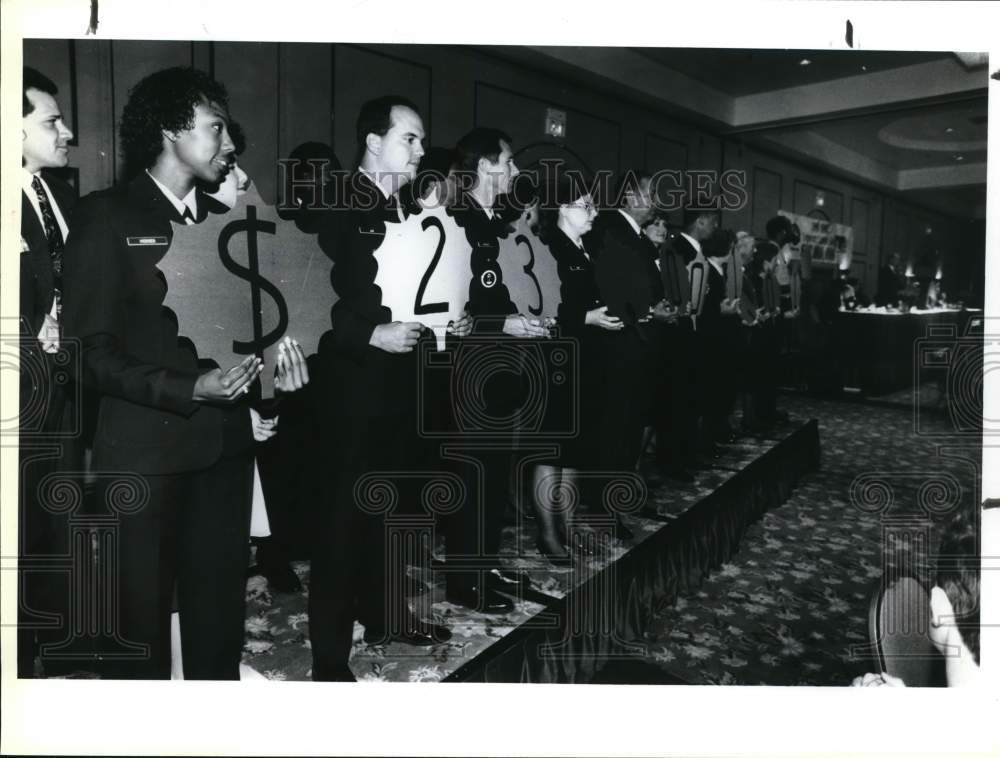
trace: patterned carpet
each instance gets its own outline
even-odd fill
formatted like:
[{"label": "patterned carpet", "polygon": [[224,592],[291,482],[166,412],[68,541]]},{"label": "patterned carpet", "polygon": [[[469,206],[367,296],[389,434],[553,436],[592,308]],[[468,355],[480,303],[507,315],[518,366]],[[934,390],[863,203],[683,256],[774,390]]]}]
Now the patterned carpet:
[{"label": "patterned carpet", "polygon": [[659,610],[649,635],[652,660],[666,671],[692,684],[843,685],[874,667],[856,648],[868,642],[867,617],[871,594],[886,566],[916,563],[927,569],[927,561],[911,554],[883,550],[884,515],[860,508],[866,498],[852,498],[852,483],[861,473],[886,472],[879,480],[892,483],[896,500],[885,516],[920,519],[925,515],[919,504],[924,501],[933,516],[948,508],[942,493],[921,496],[919,487],[931,477],[948,483],[947,474],[955,476],[961,488],[958,497],[967,504],[978,500],[976,469],[967,462],[941,456],[937,446],[964,442],[948,434],[943,418],[931,422],[928,431],[941,437],[914,434],[912,411],[788,397],[783,404],[797,415],[811,415],[819,419],[823,456],[822,470],[806,476],[783,506],[769,512],[746,532],[738,555],[712,575],[697,592]]},{"label": "patterned carpet", "polygon": [[[904,528],[927,528],[958,499],[969,503],[978,498],[977,465],[962,459],[963,454],[978,461],[977,441],[949,435],[945,417],[922,418],[918,434],[911,410],[786,396],[782,404],[796,419],[819,418],[823,461],[821,470],[805,476],[784,505],[769,512],[745,533],[739,553],[707,578],[700,588],[658,608],[646,636],[650,663],[662,670],[666,681],[682,680],[692,684],[844,685],[874,666],[851,648],[867,642],[867,615],[871,593],[886,567],[905,563],[926,570],[926,556],[885,549],[887,518],[903,519]],[[480,616],[443,601],[441,588],[419,573],[414,575],[429,591],[412,599],[415,612],[451,626],[455,637],[448,643],[417,651],[402,645],[366,646],[359,640],[363,628],[356,626],[352,668],[361,681],[440,681],[457,665],[520,624],[533,619],[544,607],[528,598],[516,598],[515,611],[503,617]],[[301,594],[273,595],[262,576],[248,580],[248,613],[244,663],[270,679],[308,680],[310,664],[307,615],[308,563],[293,565],[305,585]],[[732,449],[729,462],[735,469],[755,455],[752,439]],[[535,589],[559,597],[562,589],[550,570],[540,572]],[[635,517],[629,520],[639,542],[660,525]],[[677,503],[677,490],[661,498],[663,483],[650,481],[652,499]],[[531,572],[533,558],[529,549],[512,558],[511,563]],[[717,485],[718,471],[705,476],[698,489]],[[969,448],[945,455],[938,448],[964,444]],[[529,540],[516,529],[514,545]],[[695,491],[680,499],[696,499]]]}]

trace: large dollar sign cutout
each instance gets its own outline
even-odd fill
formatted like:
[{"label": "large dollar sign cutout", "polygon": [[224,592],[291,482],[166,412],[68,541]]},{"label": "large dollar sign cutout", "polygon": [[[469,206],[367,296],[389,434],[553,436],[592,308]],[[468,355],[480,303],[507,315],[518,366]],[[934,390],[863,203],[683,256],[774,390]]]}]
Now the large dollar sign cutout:
[{"label": "large dollar sign cutout", "polygon": [[[233,352],[240,355],[255,354],[262,357],[265,349],[279,340],[288,327],[288,310],[284,299],[279,289],[259,272],[257,237],[258,231],[273,235],[277,232],[275,223],[257,219],[256,206],[248,205],[246,219],[233,221],[225,226],[219,236],[218,249],[221,262],[230,273],[250,283],[253,339],[249,341],[233,340],[232,345]],[[272,298],[278,310],[278,322],[274,329],[263,335],[261,296],[262,289]],[[234,260],[229,251],[229,244],[233,236],[242,232],[246,233],[248,267],[243,267]]]}]

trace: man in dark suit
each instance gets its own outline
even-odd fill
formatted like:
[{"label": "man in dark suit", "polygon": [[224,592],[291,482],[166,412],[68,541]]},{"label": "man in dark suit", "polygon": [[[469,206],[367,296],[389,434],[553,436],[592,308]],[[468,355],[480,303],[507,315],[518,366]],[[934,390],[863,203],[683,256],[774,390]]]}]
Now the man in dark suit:
[{"label": "man in dark suit", "polygon": [[[649,172],[629,170],[618,179],[616,193],[617,207],[602,211],[585,239],[585,245],[595,256],[597,282],[609,314],[621,318],[626,326],[621,330],[603,335],[604,395],[597,467],[603,472],[634,472],[639,457],[644,425],[652,420],[654,376],[662,357],[664,335],[662,322],[674,320],[677,313],[665,308],[662,283],[657,265],[658,252],[640,229],[653,213]],[[618,518],[617,535],[628,540],[632,531]]]},{"label": "man in dark suit", "polygon": [[229,135],[226,89],[202,72],[174,67],[147,76],[133,89],[122,113],[121,136],[130,167],[138,171],[127,184],[87,196],[78,206],[66,255],[64,307],[66,333],[79,340],[84,380],[101,395],[92,462],[98,478],[97,504],[115,516],[115,544],[102,551],[110,576],[117,649],[105,656],[109,676],[125,678],[169,678],[170,669],[169,622],[174,588],[180,610],[184,672],[186,679],[237,679],[242,648],[252,466],[248,413],[229,413],[228,406],[248,392],[262,365],[254,356],[227,371],[201,368],[194,344],[177,335],[177,317],[163,306],[167,286],[157,265],[169,254],[175,224],[191,224],[204,217],[212,203],[201,187],[217,185],[231,167],[234,147]]},{"label": "man in dark suit", "polygon": [[386,515],[367,506],[356,487],[367,472],[409,469],[416,419],[417,344],[423,331],[422,323],[395,321],[375,280],[379,265],[373,255],[385,239],[386,223],[404,219],[397,192],[414,177],[423,150],[424,128],[416,106],[401,97],[387,96],[364,103],[355,125],[359,154],[357,170],[345,178],[338,205],[328,211],[319,231],[319,244],[335,265],[330,279],[339,298],[332,308],[332,330],[320,345],[320,361],[327,386],[324,420],[330,449],[337,450],[339,467],[330,496],[316,510],[315,544],[312,551],[309,614],[313,661],[312,678],[317,681],[355,681],[348,665],[355,619],[365,626],[364,638],[370,645],[395,640],[415,645],[432,645],[451,638],[447,629],[420,621],[410,611],[397,576],[386,574]]},{"label": "man in dark suit", "polygon": [[727,230],[716,229],[704,241],[702,247],[707,263],[707,285],[698,321],[699,337],[701,342],[704,373],[699,392],[703,399],[705,435],[712,444],[731,442],[732,432],[728,424],[728,415],[731,409],[733,380],[738,368],[736,364],[737,351],[734,331],[738,324],[737,315],[739,303],[736,299],[727,297],[725,266],[730,259],[735,236]]},{"label": "man in dark suit", "polygon": [[[461,418],[471,403],[483,412],[476,417],[488,419],[481,428],[469,429],[456,422],[459,446],[468,444],[469,438],[462,439],[462,433],[475,432],[475,442],[493,443],[495,448],[468,450],[469,460],[454,464],[466,484],[467,500],[447,522],[447,553],[452,565],[447,574],[447,600],[486,613],[505,613],[513,610],[513,602],[502,593],[530,584],[525,576],[501,571],[498,557],[506,505],[512,448],[517,435],[517,411],[522,405],[525,387],[519,383],[522,377],[504,371],[480,372],[479,398],[469,398],[460,392],[466,382],[452,382],[451,412]],[[498,201],[511,190],[518,170],[512,158],[511,137],[498,129],[479,127],[462,136],[456,148],[458,194],[453,210],[456,223],[463,229],[470,249],[472,277],[469,286],[467,311],[472,319],[473,337],[455,344],[455,371],[466,376],[474,375],[471,365],[489,366],[498,351],[513,351],[515,341],[548,336],[548,327],[542,320],[519,313],[503,280],[499,263],[500,237],[508,232]],[[466,570],[457,570],[454,565],[460,560],[474,564]]]},{"label": "man in dark suit", "polygon": [[[68,554],[69,526],[65,515],[47,508],[38,489],[47,473],[80,470],[78,440],[65,435],[82,431],[72,420],[80,405],[73,402],[74,385],[57,380],[64,357],[60,335],[63,254],[76,193],[69,185],[47,172],[68,164],[68,142],[74,136],[65,124],[58,104],[56,84],[35,69],[23,68],[22,173],[20,283],[21,326],[19,400],[21,412],[19,432],[21,582],[19,588],[18,676],[31,677],[38,643],[62,643],[69,634],[69,580],[64,573],[44,570],[43,562]],[[60,615],[57,628],[51,628],[37,616],[46,613]],[[43,660],[49,675],[59,664]]]}]

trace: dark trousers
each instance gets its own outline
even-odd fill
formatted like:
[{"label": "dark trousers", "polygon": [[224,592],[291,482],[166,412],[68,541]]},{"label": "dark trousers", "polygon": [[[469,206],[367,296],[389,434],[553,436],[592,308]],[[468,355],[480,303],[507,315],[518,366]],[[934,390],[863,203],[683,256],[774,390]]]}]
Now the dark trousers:
[{"label": "dark trousers", "polygon": [[777,381],[780,344],[780,336],[777,324],[766,323],[754,328],[752,339],[753,362],[753,386],[754,404],[759,420],[765,423],[772,422],[776,414]]},{"label": "dark trousers", "polygon": [[309,597],[309,616],[314,681],[354,681],[348,665],[355,619],[360,621],[369,632],[387,632],[409,615],[407,601],[397,580],[403,572],[386,566],[387,518],[403,499],[412,499],[400,473],[410,469],[415,423],[411,413],[381,416],[335,416],[327,425],[336,438],[325,448],[338,458],[338,471],[330,487],[330,494],[315,511]]},{"label": "dark trousers", "polygon": [[697,423],[695,372],[695,337],[690,319],[681,319],[674,325],[667,326],[664,330],[663,347],[663,359],[658,373],[657,388],[654,394],[654,413],[657,441],[657,461],[662,465],[691,465],[696,457]]},{"label": "dark trousers", "polygon": [[604,376],[602,402],[598,410],[602,418],[596,461],[599,469],[606,472],[633,471],[639,455],[643,428],[650,415],[652,404],[652,386],[651,379],[659,349],[652,332],[642,336],[636,328],[628,327],[620,332],[608,334],[603,340]]},{"label": "dark trousers", "polygon": [[442,462],[444,466],[460,476],[466,491],[466,499],[457,512],[443,520],[446,533],[448,570],[446,579],[449,589],[461,591],[475,586],[484,587],[483,572],[499,567],[499,556],[505,512],[508,499],[508,485],[512,456],[509,444],[498,442],[495,449],[490,449],[488,441],[482,448],[468,446],[468,441],[456,440],[453,451],[446,453]]},{"label": "dark trousers", "polygon": [[[252,482],[252,457],[247,453],[223,458],[201,471],[143,477],[149,488],[148,502],[136,511],[118,516],[113,547],[102,552],[101,560],[110,591],[118,590],[117,635],[123,643],[146,646],[146,653],[137,657],[109,659],[106,673],[110,678],[161,679],[170,678],[170,617],[175,582],[181,629],[184,679],[238,680],[244,633],[245,591]],[[113,478],[99,478],[97,505],[104,508],[122,497]]]},{"label": "dark trousers", "polygon": [[84,407],[78,400],[77,386],[72,382],[61,383],[54,358],[34,349],[28,363],[23,363],[19,397],[22,414],[19,442],[18,498],[19,508],[19,556],[17,662],[19,678],[33,675],[35,654],[41,654],[44,663],[48,663],[46,652],[54,652],[59,662],[69,664],[89,658],[88,641],[72,635],[70,616],[73,589],[77,586],[70,548],[70,518],[84,513],[83,465],[86,431],[81,416]]}]

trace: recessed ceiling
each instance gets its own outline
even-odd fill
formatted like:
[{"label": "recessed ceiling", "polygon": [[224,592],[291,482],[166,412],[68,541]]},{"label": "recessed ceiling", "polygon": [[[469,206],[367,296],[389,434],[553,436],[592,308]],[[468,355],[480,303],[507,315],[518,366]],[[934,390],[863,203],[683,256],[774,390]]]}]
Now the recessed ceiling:
[{"label": "recessed ceiling", "polygon": [[[804,132],[817,134],[897,171],[938,166],[951,166],[958,162],[981,163],[986,162],[987,101],[985,96],[967,102],[833,120],[801,127],[792,127],[769,130],[760,133],[774,138]],[[962,155],[962,161],[955,161],[955,155]]]},{"label": "recessed ceiling", "polygon": [[[765,50],[694,48],[631,48],[649,59],[731,96],[736,97],[821,82],[932,61],[950,57],[948,52],[845,51],[817,50]],[[810,65],[799,65],[803,59],[810,60]]]}]

